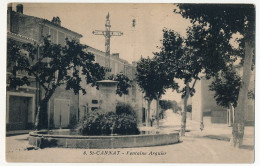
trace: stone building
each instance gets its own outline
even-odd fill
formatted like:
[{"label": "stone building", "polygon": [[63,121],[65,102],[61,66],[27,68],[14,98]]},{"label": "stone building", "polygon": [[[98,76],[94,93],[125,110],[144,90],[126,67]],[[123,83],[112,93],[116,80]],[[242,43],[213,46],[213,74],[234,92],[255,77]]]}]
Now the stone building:
[{"label": "stone building", "polygon": [[[52,21],[32,16],[25,15],[23,12],[23,5],[19,4],[16,7],[16,11],[12,11],[12,4],[9,4],[8,8],[7,17],[7,24],[8,38],[13,38],[17,41],[25,43],[29,42],[36,45],[36,46],[41,44],[43,37],[50,35],[50,38],[53,43],[58,44],[65,45],[65,38],[72,39],[79,41],[82,35],[68,29],[62,26],[59,17],[54,17]],[[19,87],[16,89],[10,89],[7,83],[7,129],[13,130],[20,129],[27,129],[29,124],[30,127],[35,119],[35,111],[38,104],[39,96],[39,87],[33,84],[28,87]],[[61,86],[62,87],[57,88],[55,92],[51,98],[48,104],[48,126],[57,128],[64,127],[68,127],[70,123],[73,119],[77,119],[79,103],[78,96],[73,93],[73,91],[65,91],[65,87]],[[13,115],[24,114],[20,118]],[[21,77],[25,73],[21,73]],[[12,104],[16,102],[16,105]],[[11,73],[8,72],[7,75]]]},{"label": "stone building", "polygon": [[[6,126],[7,130],[17,130],[31,128],[33,127],[33,125],[35,114],[36,106],[38,102],[38,90],[35,82],[35,78],[33,77],[29,77],[29,78],[33,83],[28,86],[26,85],[15,88],[17,89],[11,88],[10,89],[8,77],[13,74],[12,73],[12,68],[13,64],[9,62],[7,62],[7,84],[6,91],[7,89],[6,96]],[[21,45],[25,43],[30,43],[32,44],[36,42],[36,41],[30,38],[21,35],[15,34],[9,31],[7,33],[7,40],[10,41],[10,40],[14,41],[17,45]],[[20,71],[19,71],[15,74],[19,77],[23,77],[26,73],[24,73]],[[26,54],[25,52],[25,56],[27,56]]]},{"label": "stone building", "polygon": [[[194,96],[192,98],[192,119],[199,122],[200,122],[202,118],[205,125],[212,124],[231,124],[230,120],[229,115],[230,112],[225,108],[218,105],[217,104],[215,99],[214,98],[214,92],[209,90],[209,85],[211,84],[212,80],[213,79],[207,80],[206,78],[202,78],[201,80],[196,82],[195,88],[196,92]],[[247,110],[245,110],[245,113],[246,125],[253,125],[254,123],[254,99],[248,99],[248,103]],[[254,71],[253,70],[251,77],[251,79],[249,89],[254,91],[255,79]],[[236,70],[238,74],[242,75],[242,71],[243,71],[241,66],[237,66]]]}]

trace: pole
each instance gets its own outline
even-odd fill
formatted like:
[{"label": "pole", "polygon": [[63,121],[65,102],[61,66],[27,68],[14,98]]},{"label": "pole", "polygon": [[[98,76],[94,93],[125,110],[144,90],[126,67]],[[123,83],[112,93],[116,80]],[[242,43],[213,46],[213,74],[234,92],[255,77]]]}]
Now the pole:
[{"label": "pole", "polygon": [[109,70],[110,68],[110,37],[111,39],[110,32],[110,26],[111,28],[109,17],[109,12],[106,18],[106,22],[105,27],[106,27],[105,38],[105,48],[106,52],[105,61],[105,68],[106,66]]},{"label": "pole", "polygon": [[105,38],[105,65],[106,77],[108,77],[108,73],[112,72],[111,71],[110,64],[110,40],[112,36],[122,36],[123,34],[122,32],[118,31],[111,31],[110,28],[111,28],[110,19],[109,12],[106,17],[105,31],[96,30],[92,32],[95,35],[103,35]]}]

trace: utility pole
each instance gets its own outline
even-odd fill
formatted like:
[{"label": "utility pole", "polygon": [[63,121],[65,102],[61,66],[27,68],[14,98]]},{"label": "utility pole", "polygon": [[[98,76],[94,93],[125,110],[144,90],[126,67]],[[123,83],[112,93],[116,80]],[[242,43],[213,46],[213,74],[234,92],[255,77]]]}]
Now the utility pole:
[{"label": "utility pole", "polygon": [[105,31],[97,30],[93,31],[92,33],[95,35],[103,35],[105,38],[105,48],[106,52],[105,59],[105,69],[106,73],[111,72],[110,63],[110,40],[111,36],[122,36],[123,34],[123,32],[117,31],[110,31],[111,25],[110,26],[109,12],[106,17],[106,22],[105,26],[106,30]]}]

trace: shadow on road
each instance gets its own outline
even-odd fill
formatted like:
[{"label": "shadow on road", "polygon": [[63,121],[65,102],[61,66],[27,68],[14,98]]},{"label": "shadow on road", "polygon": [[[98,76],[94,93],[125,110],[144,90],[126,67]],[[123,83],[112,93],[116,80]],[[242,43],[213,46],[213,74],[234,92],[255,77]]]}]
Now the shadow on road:
[{"label": "shadow on road", "polygon": [[229,142],[230,140],[230,138],[224,135],[206,135],[202,137],[212,139],[218,140],[225,141]]},{"label": "shadow on road", "polygon": [[254,146],[252,145],[242,145],[241,147],[240,145],[240,149],[241,149],[252,150],[250,151],[254,150]]},{"label": "shadow on road", "polygon": [[28,138],[20,138],[18,139],[15,140],[22,141],[28,141]]}]

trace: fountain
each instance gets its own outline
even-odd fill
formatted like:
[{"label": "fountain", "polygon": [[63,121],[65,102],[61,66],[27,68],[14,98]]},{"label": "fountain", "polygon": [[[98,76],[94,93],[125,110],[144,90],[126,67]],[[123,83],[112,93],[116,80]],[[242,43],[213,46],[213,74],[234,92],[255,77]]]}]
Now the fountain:
[{"label": "fountain", "polygon": [[152,146],[165,145],[172,144],[180,142],[179,136],[179,132],[165,133],[161,133],[163,132],[157,133],[144,134],[134,135],[119,135],[97,136],[88,136],[76,135],[68,129],[63,129],[62,133],[54,130],[55,131],[34,131],[29,133],[29,144],[35,146],[43,148],[46,147],[51,147],[74,148],[97,149],[105,149],[124,148],[143,147]]},{"label": "fountain", "polygon": [[[141,131],[141,134],[137,135],[116,135],[113,133],[114,129],[114,125],[113,123],[111,135],[86,136],[80,135],[76,131],[65,129],[35,131],[29,133],[29,144],[35,146],[43,148],[46,147],[53,147],[74,148],[97,149],[127,148],[138,147],[152,146],[173,144],[179,142],[179,132],[173,132],[170,133],[166,132],[153,132]],[[116,93],[115,93],[118,81],[105,80],[101,80],[103,81],[98,81],[100,93],[99,100],[99,107],[100,111],[115,111],[116,105]]]},{"label": "fountain", "polygon": [[116,90],[118,82],[119,81],[107,80],[103,80],[101,81],[97,81],[97,82],[99,86],[99,110],[104,112],[109,111],[115,111],[116,109]]}]

